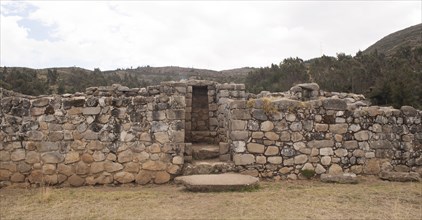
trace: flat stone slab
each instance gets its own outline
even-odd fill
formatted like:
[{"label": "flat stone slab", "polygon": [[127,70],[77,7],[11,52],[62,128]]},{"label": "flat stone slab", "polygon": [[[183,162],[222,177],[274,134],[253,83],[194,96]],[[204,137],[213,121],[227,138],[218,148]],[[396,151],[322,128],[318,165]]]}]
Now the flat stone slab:
[{"label": "flat stone slab", "polygon": [[259,184],[259,179],[248,175],[236,174],[230,174],[226,173],[226,174],[195,175],[185,176],[176,177],[174,182],[183,184],[187,190],[192,191],[200,192],[215,191],[229,191],[246,190],[256,188]]},{"label": "flat stone slab", "polygon": [[194,161],[191,163],[185,163],[183,170],[183,175],[187,176],[189,175],[210,174],[225,173],[229,173],[233,171],[235,166],[234,167],[234,163],[230,162],[222,162],[217,159],[212,159],[214,160]]},{"label": "flat stone slab", "polygon": [[219,150],[219,146],[215,145],[201,144],[200,145],[194,144],[196,145],[192,145],[192,155],[194,159],[198,160],[202,160],[215,158],[219,157],[220,153]]},{"label": "flat stone slab", "polygon": [[419,182],[420,180],[420,175],[417,173],[413,172],[407,173],[409,172],[381,172],[379,175],[380,178],[384,180],[400,182]]},{"label": "flat stone slab", "polygon": [[334,175],[326,174],[322,174],[320,178],[322,182],[331,183],[350,184],[357,184],[358,182],[358,180],[356,174],[352,173],[341,173],[343,174]]}]

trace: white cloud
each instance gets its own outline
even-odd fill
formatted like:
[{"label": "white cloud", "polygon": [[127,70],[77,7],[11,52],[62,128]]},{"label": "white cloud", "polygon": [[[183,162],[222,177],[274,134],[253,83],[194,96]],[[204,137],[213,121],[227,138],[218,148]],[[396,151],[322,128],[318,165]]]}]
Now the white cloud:
[{"label": "white cloud", "polygon": [[[49,2],[24,2],[25,5],[9,6],[15,2],[1,2],[1,54],[0,65],[42,68],[56,66],[79,66],[91,69],[98,67],[102,69],[113,69],[148,65],[155,66],[175,65],[219,70],[247,66],[266,66],[272,63],[278,63],[286,57],[295,56],[307,59],[319,56],[323,53],[329,55],[334,55],[338,52],[352,54],[364,49],[387,34],[421,22],[421,2],[253,2],[249,1],[243,2],[232,1],[226,2],[185,2],[148,2],[138,1],[116,2],[83,2],[77,1]],[[56,41],[30,39],[28,35],[29,31],[17,23],[25,18],[41,22],[46,27],[55,27],[49,31]],[[9,14],[15,6],[16,12]]]}]

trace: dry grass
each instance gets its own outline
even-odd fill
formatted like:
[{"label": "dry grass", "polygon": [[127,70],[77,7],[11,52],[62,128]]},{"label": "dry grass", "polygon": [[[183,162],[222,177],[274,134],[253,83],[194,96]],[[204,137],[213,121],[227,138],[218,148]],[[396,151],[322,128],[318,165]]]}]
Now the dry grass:
[{"label": "dry grass", "polygon": [[394,183],[365,179],[362,183],[355,185],[348,185],[326,184],[315,181],[273,182],[263,182],[258,190],[247,192],[197,193],[187,192],[177,185],[143,186],[61,188],[31,189],[0,189],[0,219],[166,219],[422,219],[422,183]]}]

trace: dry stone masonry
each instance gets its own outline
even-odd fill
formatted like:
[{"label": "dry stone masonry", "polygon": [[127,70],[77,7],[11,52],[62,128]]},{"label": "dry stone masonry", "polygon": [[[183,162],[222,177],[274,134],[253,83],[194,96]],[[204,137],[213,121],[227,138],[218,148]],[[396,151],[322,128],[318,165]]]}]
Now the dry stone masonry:
[{"label": "dry stone masonry", "polygon": [[220,160],[218,172],[237,172],[265,178],[286,179],[303,178],[303,171],[312,171],[315,176],[329,177],[339,175],[347,176],[360,175],[377,175],[381,178],[397,181],[418,181],[422,172],[422,138],[421,111],[408,106],[397,109],[386,107],[370,106],[362,95],[328,92],[323,91],[314,83],[296,85],[286,92],[280,93],[261,92],[257,95],[245,93],[245,86],[241,84],[220,84],[215,82],[199,80],[187,80],[178,82],[163,82],[159,85],[145,88],[129,88],[119,85],[88,88],[85,93],[32,97],[0,89],[0,186],[16,185],[20,186],[55,185],[72,186],[132,183],[141,184],[153,183],[158,184],[169,182],[175,177],[187,172],[201,153],[193,146],[206,144],[218,146],[212,153]]}]

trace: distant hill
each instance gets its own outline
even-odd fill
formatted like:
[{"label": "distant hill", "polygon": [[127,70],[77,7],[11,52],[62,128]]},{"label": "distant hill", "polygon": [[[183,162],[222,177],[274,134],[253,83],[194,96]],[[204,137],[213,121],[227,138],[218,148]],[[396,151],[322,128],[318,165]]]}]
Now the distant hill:
[{"label": "distant hill", "polygon": [[151,85],[157,85],[163,81],[179,80],[192,78],[210,80],[222,83],[226,82],[245,83],[248,92],[258,93],[263,90],[270,91],[287,91],[294,83],[311,82],[317,82],[323,90],[328,91],[349,92],[363,94],[375,104],[380,105],[391,105],[398,107],[405,105],[411,105],[417,108],[422,108],[422,23],[386,36],[362,52],[358,52],[355,56],[339,53],[336,57],[324,56],[308,60],[303,60],[299,58],[286,58],[279,64],[272,64],[268,67],[254,68],[248,67],[219,71],[175,66],[157,67],[145,66],[141,67],[102,71],[99,69],[91,70],[75,67],[63,67],[57,68],[35,69],[20,67],[0,67],[0,87],[27,95],[58,94],[80,92],[84,92],[87,87],[120,84],[133,88],[145,87]]},{"label": "distant hill", "polygon": [[25,94],[32,95],[83,92],[87,87],[96,86],[111,85],[117,83],[131,87],[145,87],[149,85],[158,85],[161,81],[179,80],[192,78],[210,80],[222,83],[227,82],[243,82],[248,74],[256,69],[248,67],[220,71],[173,66],[161,67],[155,67],[145,66],[143,67],[131,68],[103,71],[96,69],[93,71],[77,67],[62,67],[56,68],[34,69],[22,67],[0,67],[0,87],[13,90]]},{"label": "distant hill", "polygon": [[373,53],[376,49],[380,53],[387,55],[385,56],[390,56],[396,52],[400,47],[405,47],[409,46],[412,49],[422,45],[422,22],[421,24],[415,25],[393,33],[386,36],[369,47],[362,52],[365,54]]},{"label": "distant hill", "polygon": [[371,100],[373,104],[379,105],[399,107],[405,105],[409,105],[422,110],[422,24],[419,24],[391,34],[383,38],[363,52],[359,52],[354,56],[338,53],[336,57],[324,56],[304,61],[299,58],[288,58],[284,60],[278,65],[272,64],[268,67],[263,67],[249,74],[245,81],[247,90],[257,94],[261,91],[285,91],[295,84],[305,82],[315,82],[319,84],[320,88],[326,91],[348,92],[362,94]]}]

